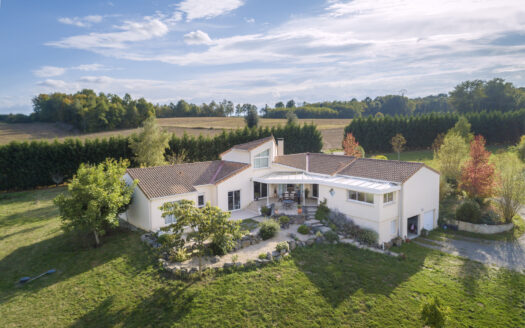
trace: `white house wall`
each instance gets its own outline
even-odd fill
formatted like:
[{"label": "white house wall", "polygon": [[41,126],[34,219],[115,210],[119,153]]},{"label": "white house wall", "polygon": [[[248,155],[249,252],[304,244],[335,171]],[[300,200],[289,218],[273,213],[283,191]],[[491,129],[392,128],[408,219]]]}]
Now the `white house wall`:
[{"label": "white house wall", "polygon": [[164,218],[162,218],[162,212],[159,208],[165,203],[172,202],[182,200],[184,199],[194,201],[196,205],[197,203],[198,192],[193,192],[192,193],[182,194],[166,197],[151,199],[150,202],[151,224],[151,229],[149,230],[156,231],[162,227],[166,226]]},{"label": "white house wall", "polygon": [[434,211],[434,222],[433,226],[437,227],[437,220],[439,213],[439,174],[425,167],[423,167],[408,180],[403,184],[402,191],[403,189],[402,201],[403,221],[401,227],[401,234],[403,237],[407,235],[407,218],[418,215],[420,216],[418,227],[421,229],[423,224],[422,219],[423,212]]},{"label": "white house wall", "polygon": [[[127,221],[135,226],[145,230],[150,230],[150,224],[149,220],[150,216],[149,210],[150,202],[137,185],[134,190],[131,203],[127,210],[126,215]],[[131,178],[127,172],[124,177],[125,181],[129,186],[132,182]]]},{"label": "white house wall", "polygon": [[221,158],[226,161],[230,161],[244,163],[250,163],[250,152],[248,151],[232,149],[224,154]]}]

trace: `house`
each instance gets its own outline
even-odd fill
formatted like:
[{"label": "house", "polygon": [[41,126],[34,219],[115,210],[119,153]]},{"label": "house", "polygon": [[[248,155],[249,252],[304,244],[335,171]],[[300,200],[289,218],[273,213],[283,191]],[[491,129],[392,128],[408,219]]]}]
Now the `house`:
[{"label": "house", "polygon": [[197,206],[203,206],[207,202],[224,210],[232,212],[258,208],[263,205],[275,203],[312,204],[316,205],[325,199],[328,207],[342,212],[360,226],[375,230],[379,235],[379,243],[386,242],[398,236],[409,237],[417,235],[424,229],[431,230],[437,226],[439,206],[439,173],[421,163],[358,158],[349,156],[314,153],[284,154],[284,141],[273,136],[234,146],[220,155],[220,160],[164,166],[128,169],[125,178],[130,183],[134,178],[139,181],[134,193],[132,202],[125,216],[129,223],[146,230],[155,231],[173,222],[173,217],[163,218],[159,207],[165,203],[186,199],[194,201]]}]

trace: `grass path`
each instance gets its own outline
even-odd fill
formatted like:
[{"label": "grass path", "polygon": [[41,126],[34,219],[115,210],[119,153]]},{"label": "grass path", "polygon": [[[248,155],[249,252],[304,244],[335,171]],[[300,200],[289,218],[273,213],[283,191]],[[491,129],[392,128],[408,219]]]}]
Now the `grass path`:
[{"label": "grass path", "polygon": [[[205,281],[190,283],[171,280],[158,271],[154,254],[140,242],[138,233],[120,231],[105,237],[103,246],[95,250],[80,239],[63,233],[52,200],[63,188],[0,195],[0,326],[5,327],[196,327],[265,327],[269,326],[314,327],[423,327],[419,317],[421,301],[437,294],[451,310],[449,326],[454,327],[525,327],[525,276],[515,272],[488,267],[412,244],[405,245],[399,250],[407,253],[407,260],[403,261],[354,248],[348,245],[321,245],[295,251],[291,259],[260,269],[218,275]],[[21,276],[32,276],[55,267],[58,273],[37,280],[28,285],[19,287],[14,284]]]}]

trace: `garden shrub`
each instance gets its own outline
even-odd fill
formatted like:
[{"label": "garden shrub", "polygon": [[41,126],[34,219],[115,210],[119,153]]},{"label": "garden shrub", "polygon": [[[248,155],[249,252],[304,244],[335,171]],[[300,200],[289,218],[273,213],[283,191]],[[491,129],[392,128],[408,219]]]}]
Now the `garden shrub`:
[{"label": "garden shrub", "polygon": [[262,260],[263,259],[267,259],[267,255],[266,253],[262,253],[258,255],[258,258]]},{"label": "garden shrub", "polygon": [[160,244],[159,251],[164,252],[171,252],[173,248],[181,248],[184,246],[184,242],[180,237],[179,235],[175,234],[167,233],[165,233],[157,237],[157,242]]},{"label": "garden shrub", "polygon": [[280,228],[279,224],[274,220],[269,219],[264,221],[260,224],[260,229],[259,234],[263,240],[266,240],[273,237],[279,232]]},{"label": "garden shrub", "polygon": [[298,228],[298,233],[300,233],[304,235],[306,235],[310,233],[310,227],[305,225],[300,225]]},{"label": "garden shrub", "polygon": [[490,225],[501,224],[502,222],[501,218],[495,211],[491,209],[488,209],[484,211],[483,210],[480,220],[481,223]]},{"label": "garden shrub", "polygon": [[444,327],[446,322],[447,317],[447,307],[442,306],[438,298],[434,297],[432,300],[423,304],[421,313],[421,317],[426,325],[435,328]]},{"label": "garden shrub", "polygon": [[320,221],[321,222],[326,222],[329,218],[330,209],[328,208],[326,204],[326,200],[320,203],[315,214],[315,219]]},{"label": "garden shrub", "polygon": [[290,217],[286,216],[280,216],[279,218],[279,222],[281,225],[285,225],[290,223],[291,220]]},{"label": "garden shrub", "polygon": [[324,237],[326,240],[326,241],[330,242],[330,243],[339,241],[339,237],[337,233],[333,231],[328,231],[324,233]]},{"label": "garden shrub", "polygon": [[276,245],[276,249],[278,252],[282,252],[280,251],[283,250],[289,251],[289,246],[287,242],[285,241],[281,242]]},{"label": "garden shrub", "polygon": [[169,258],[170,262],[182,262],[186,261],[189,257],[189,255],[184,248],[180,248],[176,250],[171,250]]},{"label": "garden shrub", "polygon": [[378,241],[378,234],[376,231],[369,229],[364,228],[357,231],[356,238],[359,242],[364,243],[370,245],[376,245]]},{"label": "garden shrub", "polygon": [[271,212],[271,209],[269,207],[265,206],[264,206],[262,207],[261,208],[261,214],[265,216],[270,216]]},{"label": "garden shrub", "polygon": [[456,210],[456,219],[461,221],[473,223],[481,223],[481,210],[480,206],[476,201],[472,200],[466,200],[460,204]]}]

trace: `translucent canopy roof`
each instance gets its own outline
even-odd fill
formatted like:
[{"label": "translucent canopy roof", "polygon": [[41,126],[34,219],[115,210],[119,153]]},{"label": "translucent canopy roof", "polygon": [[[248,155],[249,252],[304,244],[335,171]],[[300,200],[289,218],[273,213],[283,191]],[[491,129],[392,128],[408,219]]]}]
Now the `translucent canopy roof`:
[{"label": "translucent canopy roof", "polygon": [[379,194],[400,190],[399,186],[392,183],[345,176],[338,175],[334,176],[324,176],[301,172],[276,172],[257,178],[253,178],[253,181],[270,184],[316,184],[372,193]]}]

